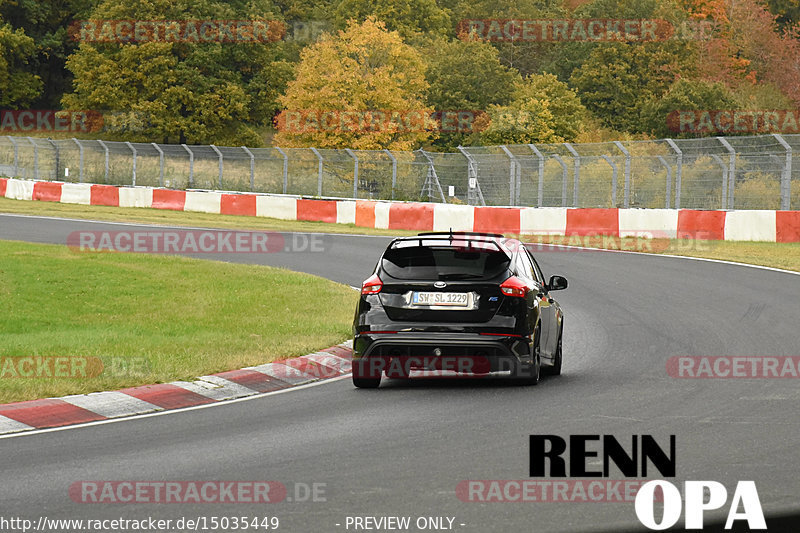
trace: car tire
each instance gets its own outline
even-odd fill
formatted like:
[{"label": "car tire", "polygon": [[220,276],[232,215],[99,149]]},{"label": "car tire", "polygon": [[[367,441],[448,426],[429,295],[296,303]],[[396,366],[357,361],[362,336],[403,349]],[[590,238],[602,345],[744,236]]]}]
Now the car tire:
[{"label": "car tire", "polygon": [[539,383],[542,367],[541,369],[540,347],[539,348],[540,330],[538,325],[535,334],[536,343],[534,347],[534,363],[530,365],[519,365],[519,375],[522,383],[528,385],[536,385]]},{"label": "car tire", "polygon": [[352,367],[352,380],[355,387],[360,388],[378,388],[380,384],[381,378],[383,371],[380,364],[381,361],[367,358],[358,358],[353,360]]},{"label": "car tire", "polygon": [[535,386],[539,383],[541,374],[541,362],[539,357],[537,354],[535,364],[523,367],[524,374],[522,379],[523,383],[527,385],[531,385]]},{"label": "car tire", "polygon": [[360,388],[366,388],[371,389],[378,388],[380,384],[381,379],[380,377],[376,378],[359,377],[353,376],[353,383],[355,387]]},{"label": "car tire", "polygon": [[556,353],[554,359],[554,365],[543,368],[543,373],[548,376],[556,376],[561,375],[562,369],[562,348],[563,326],[560,330]]}]

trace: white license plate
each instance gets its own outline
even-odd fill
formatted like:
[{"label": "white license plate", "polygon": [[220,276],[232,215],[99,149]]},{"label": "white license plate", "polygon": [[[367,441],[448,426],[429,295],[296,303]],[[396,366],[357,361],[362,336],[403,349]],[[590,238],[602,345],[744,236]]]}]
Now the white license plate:
[{"label": "white license plate", "polygon": [[472,308],[472,293],[438,292],[413,292],[412,297],[412,305],[421,306],[439,307],[468,309]]}]

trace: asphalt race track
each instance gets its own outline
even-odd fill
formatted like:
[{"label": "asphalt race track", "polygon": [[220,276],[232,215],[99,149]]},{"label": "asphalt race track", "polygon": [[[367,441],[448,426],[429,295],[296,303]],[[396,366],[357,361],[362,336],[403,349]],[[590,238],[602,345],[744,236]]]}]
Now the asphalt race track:
[{"label": "asphalt race track", "polygon": [[[461,480],[529,480],[528,435],[612,434],[625,443],[632,435],[653,434],[660,444],[677,435],[677,485],[684,480],[717,480],[732,490],[738,480],[755,480],[766,517],[794,514],[800,524],[800,388],[796,379],[674,379],[665,372],[667,358],[680,355],[799,356],[800,277],[792,274],[713,262],[609,252],[555,250],[535,253],[546,275],[561,274],[569,279],[569,289],[555,295],[565,309],[564,374],[528,388],[502,380],[385,380],[379,390],[356,390],[348,379],[216,407],[0,440],[0,515],[33,518],[167,518],[209,516],[278,516],[281,531],[346,531],[347,516],[454,516],[454,530],[466,532],[505,531],[563,532],[628,530],[640,527],[632,503],[497,503],[461,502],[455,492]],[[69,485],[82,480],[277,480],[287,486],[291,498],[295,484],[325,483],[325,501],[266,505],[242,504],[77,504],[68,496]],[[325,252],[211,256],[204,258],[283,266],[355,286],[368,276],[388,238],[325,235]],[[0,215],[0,238],[64,244],[68,233],[79,230],[119,230],[120,226],[107,223]],[[724,518],[728,506],[711,516]]]}]

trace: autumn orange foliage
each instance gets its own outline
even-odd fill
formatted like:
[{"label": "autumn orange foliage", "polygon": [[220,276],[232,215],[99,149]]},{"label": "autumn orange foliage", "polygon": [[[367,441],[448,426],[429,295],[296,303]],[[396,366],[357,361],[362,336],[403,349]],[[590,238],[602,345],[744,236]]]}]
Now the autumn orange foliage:
[{"label": "autumn orange foliage", "polygon": [[722,82],[731,87],[744,83],[771,82],[795,103],[800,104],[800,41],[780,31],[775,22],[775,17],[758,0],[737,0],[733,2],[722,0],[682,0],[681,4],[693,20],[712,21],[714,29],[711,38],[699,44],[699,63],[702,67],[703,77],[709,80]]}]

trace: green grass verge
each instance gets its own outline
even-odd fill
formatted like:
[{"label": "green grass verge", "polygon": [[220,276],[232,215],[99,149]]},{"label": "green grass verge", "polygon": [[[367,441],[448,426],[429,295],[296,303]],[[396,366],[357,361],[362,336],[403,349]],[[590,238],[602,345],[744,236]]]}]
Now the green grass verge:
[{"label": "green grass verge", "polygon": [[404,235],[416,235],[415,231],[387,230],[358,227],[353,224],[335,224],[319,222],[291,221],[270,218],[185,212],[146,208],[125,208],[101,206],[89,206],[36,201],[14,200],[0,197],[0,213],[21,214],[121,222],[130,222],[176,226],[274,231],[383,235],[387,236]]},{"label": "green grass verge", "polygon": [[669,246],[661,253],[684,256],[688,256],[731,261],[749,264],[754,264],[795,271],[800,271],[800,243],[737,242],[723,241],[698,241],[687,247],[687,241],[671,240]]},{"label": "green grass verge", "polygon": [[[348,339],[357,295],[351,288],[314,276],[269,267],[232,264],[168,256],[109,253],[76,253],[63,246],[0,241],[0,357],[5,358],[0,366],[0,403],[121,388],[135,385],[193,379],[197,376],[264,363],[290,356],[298,356],[340,343]],[[19,365],[8,366],[10,357],[86,357],[103,361],[103,370],[96,376],[88,376],[48,378],[13,377]]]},{"label": "green grass verge", "polygon": [[800,271],[800,243],[780,243],[740,241],[716,241],[685,239],[650,239],[631,237],[622,238],[591,236],[587,237],[575,236],[566,237],[560,236],[520,236],[527,242],[531,242],[557,245],[630,251],[704,258],[738,262],[796,271]]}]

